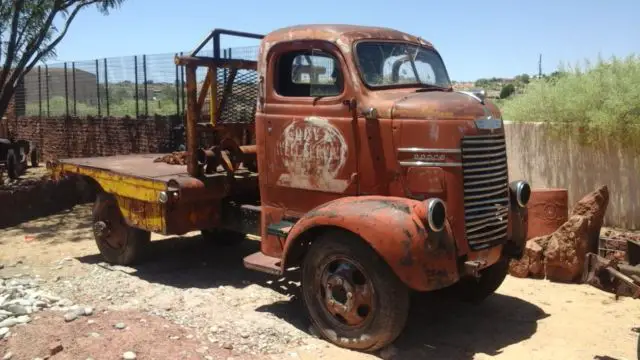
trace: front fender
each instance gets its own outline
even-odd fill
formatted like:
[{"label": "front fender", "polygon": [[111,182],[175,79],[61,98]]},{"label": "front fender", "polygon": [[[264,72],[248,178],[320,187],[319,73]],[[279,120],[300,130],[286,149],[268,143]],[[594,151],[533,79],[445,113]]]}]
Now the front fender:
[{"label": "front fender", "polygon": [[291,261],[292,249],[296,248],[308,241],[313,241],[308,235],[324,227],[338,227],[356,234],[366,242],[386,261],[400,279],[409,287],[415,290],[424,291],[439,289],[455,283],[458,279],[455,242],[448,224],[444,230],[438,233],[431,232],[425,224],[427,208],[424,202],[404,198],[379,196],[361,196],[359,197],[344,197],[319,206],[308,213],[295,224],[289,233],[285,242],[282,266],[283,272]]}]

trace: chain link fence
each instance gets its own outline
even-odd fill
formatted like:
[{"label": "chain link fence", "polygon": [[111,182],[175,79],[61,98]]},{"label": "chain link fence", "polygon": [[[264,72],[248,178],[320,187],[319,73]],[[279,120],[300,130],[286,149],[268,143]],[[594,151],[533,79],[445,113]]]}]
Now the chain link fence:
[{"label": "chain link fence", "polygon": [[[83,117],[90,116],[124,117],[143,118],[158,115],[163,116],[176,115],[181,116],[185,113],[186,91],[184,68],[174,64],[174,56],[189,53],[181,52],[95,59],[90,61],[78,61],[44,65],[36,67],[26,75],[19,85],[14,98],[16,115],[46,117],[69,116]],[[225,48],[222,54],[225,58],[257,60],[258,47]],[[219,91],[229,75],[228,69],[218,69]],[[197,72],[198,86],[202,86],[207,73],[207,68],[199,68]],[[201,50],[200,56],[213,56],[213,51]],[[240,79],[251,77],[240,70],[236,76]],[[246,84],[255,84],[255,78]]]}]

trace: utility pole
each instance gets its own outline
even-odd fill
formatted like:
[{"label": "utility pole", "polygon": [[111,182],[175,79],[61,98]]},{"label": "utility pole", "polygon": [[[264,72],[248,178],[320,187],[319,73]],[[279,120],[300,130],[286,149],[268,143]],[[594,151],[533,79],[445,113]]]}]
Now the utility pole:
[{"label": "utility pole", "polygon": [[542,54],[539,54],[539,65],[538,63],[539,71],[539,78],[542,78]]}]

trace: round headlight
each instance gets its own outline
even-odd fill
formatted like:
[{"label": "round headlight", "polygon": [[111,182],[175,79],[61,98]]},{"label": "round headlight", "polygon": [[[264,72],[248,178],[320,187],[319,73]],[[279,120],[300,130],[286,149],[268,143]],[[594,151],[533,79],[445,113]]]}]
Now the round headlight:
[{"label": "round headlight", "polygon": [[516,198],[517,202],[520,207],[526,207],[531,195],[531,189],[529,184],[525,181],[519,181],[516,187]]},{"label": "round headlight", "polygon": [[442,231],[445,225],[446,215],[446,210],[443,201],[437,198],[433,198],[428,200],[427,201],[427,215],[428,225],[431,230],[435,232],[439,232]]}]

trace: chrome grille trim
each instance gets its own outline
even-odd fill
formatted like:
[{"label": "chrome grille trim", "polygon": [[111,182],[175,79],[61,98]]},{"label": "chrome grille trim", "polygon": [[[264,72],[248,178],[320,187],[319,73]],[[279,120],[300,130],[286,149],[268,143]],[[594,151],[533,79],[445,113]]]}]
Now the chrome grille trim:
[{"label": "chrome grille trim", "polygon": [[498,245],[505,242],[507,237],[509,197],[506,145],[504,134],[484,135],[464,136],[461,141],[461,153],[463,174],[465,221],[466,236],[470,247],[474,251]]}]

